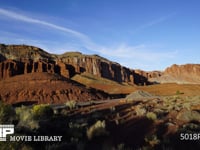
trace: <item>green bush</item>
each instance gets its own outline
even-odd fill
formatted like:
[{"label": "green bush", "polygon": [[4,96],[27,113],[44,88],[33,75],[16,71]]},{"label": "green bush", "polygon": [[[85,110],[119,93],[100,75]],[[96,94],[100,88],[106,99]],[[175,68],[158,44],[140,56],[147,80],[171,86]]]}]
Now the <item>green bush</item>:
[{"label": "green bush", "polygon": [[18,125],[21,126],[26,127],[32,129],[36,129],[40,126],[39,125],[38,121],[34,119],[34,117],[33,112],[31,108],[25,106],[21,106],[21,107],[16,108],[16,113],[18,117],[19,122]]},{"label": "green bush", "polygon": [[40,104],[42,105],[37,105],[33,106],[33,108],[28,107],[24,106],[23,106],[16,108],[16,113],[18,117],[19,122],[18,125],[21,126],[26,127],[32,129],[38,129],[39,127],[39,121],[42,119],[49,119],[53,114],[53,110],[50,106],[45,104]]},{"label": "green bush", "polygon": [[14,109],[11,105],[5,104],[1,102],[0,103],[0,124],[8,124],[13,122],[16,118],[16,114]]},{"label": "green bush", "polygon": [[34,114],[35,119],[48,119],[53,116],[53,110],[49,105],[45,104],[39,104],[41,105],[37,105],[33,106],[32,110],[33,112],[33,116]]}]

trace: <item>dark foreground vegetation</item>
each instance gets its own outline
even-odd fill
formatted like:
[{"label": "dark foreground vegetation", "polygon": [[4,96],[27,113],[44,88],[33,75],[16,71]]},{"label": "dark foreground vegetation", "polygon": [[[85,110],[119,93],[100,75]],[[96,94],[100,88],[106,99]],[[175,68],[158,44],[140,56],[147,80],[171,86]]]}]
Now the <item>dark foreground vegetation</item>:
[{"label": "dark foreground vegetation", "polygon": [[148,150],[154,149],[158,150],[189,149],[200,149],[200,140],[181,140],[180,135],[182,133],[191,134],[196,133],[200,133],[200,97],[182,97],[178,95],[171,97],[159,97],[141,98],[136,100],[130,99],[115,100],[97,104],[92,102],[85,104],[79,105],[74,101],[69,101],[63,105],[56,106],[45,104],[29,106],[11,107],[13,106],[0,103],[0,124],[15,124],[15,135],[24,135],[31,136],[35,135],[62,136],[62,141],[58,142],[24,142],[20,141],[10,142],[0,142],[0,150],[31,150],[35,149],[40,150],[91,150]]}]

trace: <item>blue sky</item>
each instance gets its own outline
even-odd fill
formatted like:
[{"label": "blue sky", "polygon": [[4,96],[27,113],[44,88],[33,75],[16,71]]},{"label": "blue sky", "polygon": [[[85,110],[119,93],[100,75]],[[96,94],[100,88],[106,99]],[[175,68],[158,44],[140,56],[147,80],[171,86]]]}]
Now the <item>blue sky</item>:
[{"label": "blue sky", "polygon": [[128,67],[133,69],[154,70],[163,70],[167,67],[173,64],[200,63],[200,41],[200,8],[199,10],[200,2],[197,0],[123,0],[37,0],[32,1],[24,0],[18,1],[14,0],[0,0],[0,43],[11,44],[24,44],[37,46],[51,53],[61,54],[67,51],[79,51],[85,54],[97,54]]}]

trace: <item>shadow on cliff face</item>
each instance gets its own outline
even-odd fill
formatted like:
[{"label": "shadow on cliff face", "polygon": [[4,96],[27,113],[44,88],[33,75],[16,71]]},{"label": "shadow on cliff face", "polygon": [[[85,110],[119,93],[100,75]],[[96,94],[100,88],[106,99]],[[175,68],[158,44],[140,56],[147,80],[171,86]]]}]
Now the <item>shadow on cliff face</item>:
[{"label": "shadow on cliff face", "polygon": [[[149,85],[156,84],[153,82],[148,81],[148,78],[137,73],[134,73],[134,82],[135,84],[140,86]],[[160,83],[155,83],[158,84]]]},{"label": "shadow on cliff face", "polygon": [[38,101],[20,101],[22,102],[13,103],[12,106],[15,107],[26,106],[35,105],[33,104],[38,104]]},{"label": "shadow on cliff face", "polygon": [[7,59],[2,55],[0,53],[0,62],[5,61]]}]

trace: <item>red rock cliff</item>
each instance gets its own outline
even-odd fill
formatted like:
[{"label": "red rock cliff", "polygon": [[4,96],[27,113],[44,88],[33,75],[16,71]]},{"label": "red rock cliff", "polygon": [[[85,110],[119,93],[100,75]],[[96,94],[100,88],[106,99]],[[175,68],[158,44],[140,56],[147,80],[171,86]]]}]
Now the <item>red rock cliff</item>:
[{"label": "red rock cliff", "polygon": [[134,71],[118,64],[107,60],[96,55],[94,56],[83,55],[79,53],[79,55],[71,57],[67,56],[69,57],[64,56],[57,60],[58,62],[60,61],[63,63],[71,67],[69,67],[67,68],[71,71],[69,72],[81,73],[86,72],[97,76],[102,77],[119,82],[126,82],[132,84],[134,84]]},{"label": "red rock cliff", "polygon": [[200,83],[200,64],[194,64],[178,65],[175,64],[170,67],[169,67],[164,71],[164,75],[166,75],[170,76],[175,80],[180,83]]},{"label": "red rock cliff", "polygon": [[20,45],[0,45],[0,68],[1,70],[0,79],[2,79],[16,75],[25,73],[23,74],[34,72],[48,72],[53,74],[56,73],[61,75],[67,78],[72,78],[75,74],[79,74],[85,72],[101,77],[105,78],[119,82],[125,82],[131,84],[142,84],[142,85],[147,83],[146,77],[140,76],[142,75],[135,72],[135,71],[128,68],[124,67],[117,63],[108,60],[97,55],[84,55],[78,52],[72,52],[66,53],[62,55],[58,55],[50,54],[38,48],[32,46]]}]

